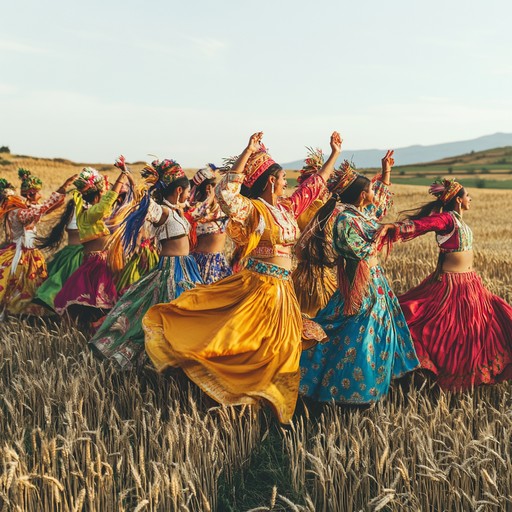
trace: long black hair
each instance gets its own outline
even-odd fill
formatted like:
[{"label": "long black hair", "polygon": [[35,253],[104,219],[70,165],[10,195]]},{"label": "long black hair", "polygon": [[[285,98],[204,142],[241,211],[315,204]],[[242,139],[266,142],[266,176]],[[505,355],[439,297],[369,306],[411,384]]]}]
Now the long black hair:
[{"label": "long black hair", "polygon": [[433,213],[446,212],[453,211],[457,204],[456,199],[464,197],[465,191],[463,186],[454,197],[449,202],[445,204],[439,199],[428,202],[416,208],[404,210],[399,212],[400,218],[402,220],[417,220],[428,216]]},{"label": "long black hair", "polygon": [[309,265],[313,265],[322,267],[335,267],[339,258],[332,247],[332,240],[326,237],[326,228],[337,203],[341,203],[355,205],[363,191],[369,191],[372,182],[365,176],[359,174],[354,182],[345,190],[342,193],[334,191],[331,197],[318,211],[306,229],[313,229],[313,231],[305,242],[303,252]]},{"label": "long black hair", "polygon": [[164,198],[173,193],[180,185],[184,190],[191,186],[187,177],[183,176],[171,182],[171,183],[163,187],[163,182],[159,181],[145,194],[141,201],[127,217],[124,221],[124,232],[122,236],[123,246],[126,252],[131,253],[136,246],[139,232],[143,225],[148,211],[151,197],[159,204],[163,203]]},{"label": "long black hair", "polygon": [[68,201],[68,202],[59,220],[46,237],[36,237],[35,246],[39,249],[56,249],[60,245],[65,231],[75,212],[75,203],[73,199]]},{"label": "long black hair", "polygon": [[256,199],[261,196],[267,185],[268,179],[271,176],[277,177],[278,173],[283,169],[279,164],[276,163],[272,165],[264,172],[258,178],[250,188],[242,184],[241,190],[241,194],[246,197],[252,199]]}]

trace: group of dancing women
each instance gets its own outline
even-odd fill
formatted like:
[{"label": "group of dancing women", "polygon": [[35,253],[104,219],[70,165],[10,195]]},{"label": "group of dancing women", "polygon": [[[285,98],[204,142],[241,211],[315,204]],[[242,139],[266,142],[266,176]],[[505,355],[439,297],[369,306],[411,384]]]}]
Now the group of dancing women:
[{"label": "group of dancing women", "polygon": [[[120,370],[138,370],[151,363],[159,373],[171,369],[180,370],[216,402],[225,405],[269,403],[281,424],[291,421],[299,394],[313,401],[371,405],[386,395],[392,381],[420,368],[432,374],[443,389],[457,391],[512,379],[512,307],[485,288],[473,267],[473,235],[463,216],[472,201],[466,189],[455,180],[437,180],[430,188],[431,200],[415,210],[405,210],[396,223],[383,222],[392,203],[391,178],[394,151],[388,151],[382,160],[382,171],[370,180],[345,161],[336,169],[342,143],[337,131],[330,136],[330,154],[326,160],[321,151],[311,149],[292,194],[286,194],[286,172],[270,156],[259,133],[253,134],[243,152],[220,167],[209,163],[189,180],[180,165],[172,159],[155,160],[141,169],[142,185],[134,180],[123,156],[114,163],[120,173],[113,184],[90,166],[70,178],[43,202],[41,197],[42,181],[25,169],[19,169],[20,189],[0,177],[0,220],[5,228],[5,241],[0,247],[0,315],[67,316],[88,336],[89,346],[97,357],[108,360]],[[396,297],[379,262],[379,253],[429,232],[435,232],[440,255],[434,272],[402,296]],[[36,227],[45,216],[49,228],[39,234]],[[54,252],[47,265],[44,255]]]}]

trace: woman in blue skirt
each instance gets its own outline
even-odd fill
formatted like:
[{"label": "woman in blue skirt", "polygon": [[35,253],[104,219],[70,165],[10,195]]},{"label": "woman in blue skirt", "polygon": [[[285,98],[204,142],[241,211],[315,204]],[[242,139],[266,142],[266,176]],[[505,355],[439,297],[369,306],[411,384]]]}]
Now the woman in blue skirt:
[{"label": "woman in blue skirt", "polygon": [[[308,248],[310,261],[323,260],[324,265],[337,265],[338,289],[314,320],[326,331],[329,341],[303,353],[301,359],[301,382],[300,391],[303,395],[322,402],[334,401],[345,403],[362,404],[375,402],[387,394],[391,380],[399,377],[419,366],[410,333],[397,300],[377,259],[379,249],[378,238],[379,222],[391,204],[390,174],[393,163],[393,151],[388,151],[382,162],[382,174],[371,180],[355,172],[347,163],[337,174],[338,184],[334,190],[333,196],[319,211],[310,228],[317,230]],[[325,235],[325,228],[335,208],[338,214],[332,224],[332,239]]]}]

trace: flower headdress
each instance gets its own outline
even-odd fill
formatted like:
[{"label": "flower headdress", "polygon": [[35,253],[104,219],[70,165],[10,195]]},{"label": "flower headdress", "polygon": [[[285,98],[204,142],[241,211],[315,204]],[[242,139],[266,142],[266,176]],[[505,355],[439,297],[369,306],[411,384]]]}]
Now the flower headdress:
[{"label": "flower headdress", "polygon": [[339,194],[343,193],[357,178],[360,175],[348,161],[349,160],[344,160],[338,169],[333,172],[327,183],[327,186],[330,192],[335,192]]},{"label": "flower headdress", "polygon": [[15,191],[15,186],[13,185],[5,179],[4,178],[0,178],[0,201],[4,199],[9,195],[13,194]]},{"label": "flower headdress", "polygon": [[89,192],[94,191],[101,192],[105,191],[108,187],[108,178],[100,174],[96,169],[89,167],[84,167],[80,173],[73,183],[77,190],[83,195]]},{"label": "flower headdress", "polygon": [[179,164],[175,161],[171,159],[165,159],[161,161],[157,159],[150,164],[147,164],[141,171],[141,175],[150,186],[152,188],[157,188],[160,184],[160,188],[168,185],[177,179],[185,177],[185,173]]},{"label": "flower headdress", "polygon": [[429,189],[429,193],[433,195],[438,199],[445,205],[451,201],[459,192],[463,187],[463,186],[454,179],[449,180],[447,179],[438,179],[431,185]]},{"label": "flower headdress", "polygon": [[261,150],[251,154],[245,166],[244,173],[245,174],[244,185],[249,188],[252,187],[258,178],[270,167],[276,163],[268,153],[267,148],[261,143]]},{"label": "flower headdress", "polygon": [[323,151],[319,148],[306,147],[308,153],[303,166],[297,179],[298,185],[302,184],[308,178],[319,171],[323,167],[324,163],[324,158]]},{"label": "flower headdress", "polygon": [[22,194],[23,195],[31,191],[37,191],[41,190],[42,186],[42,181],[31,173],[28,169],[18,168],[18,175],[21,181],[21,185],[20,189]]}]

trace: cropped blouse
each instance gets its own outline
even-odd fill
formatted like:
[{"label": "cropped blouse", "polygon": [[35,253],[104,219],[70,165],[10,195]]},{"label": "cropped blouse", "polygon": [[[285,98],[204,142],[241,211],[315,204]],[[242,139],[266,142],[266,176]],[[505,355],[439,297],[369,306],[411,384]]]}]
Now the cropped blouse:
[{"label": "cropped blouse", "polygon": [[80,242],[83,243],[110,235],[110,231],[106,225],[105,220],[111,213],[115,202],[119,194],[114,191],[107,191],[101,197],[98,203],[91,205],[85,203],[80,193],[76,192],[74,196],[77,225],[79,232]]},{"label": "cropped blouse", "polygon": [[206,235],[218,234],[222,234],[226,232],[226,228],[228,217],[222,210],[216,200],[213,204],[199,203],[193,206],[188,212],[193,220],[196,222],[196,232],[198,237]]},{"label": "cropped blouse", "polygon": [[[216,196],[221,209],[229,218],[227,226],[227,233],[238,246],[248,246],[248,255],[257,258],[268,258],[276,256],[289,256],[288,248],[294,245],[300,234],[297,219],[326,189],[326,184],[322,177],[316,174],[304,181],[289,198],[279,198],[275,206],[268,203],[261,198],[254,200],[246,198],[239,193],[245,176],[238,173],[227,173],[219,182],[215,190]],[[255,233],[256,246],[249,245],[250,241]]]},{"label": "cropped blouse", "polygon": [[410,240],[433,230],[436,234],[436,240],[441,252],[445,253],[469,251],[473,249],[473,235],[471,230],[467,224],[463,221],[459,213],[452,211],[450,212],[435,213],[421,219],[415,220],[410,220],[394,223],[395,227],[395,232],[393,236],[393,241],[399,240],[404,241]]},{"label": "cropped blouse", "polygon": [[[169,213],[163,225],[155,226],[155,236],[159,241],[188,235],[190,230],[190,224],[186,218],[182,216],[176,206],[164,200],[164,205],[168,207]],[[163,213],[163,207],[151,199],[150,204],[146,218],[146,220],[154,224],[158,222],[161,218]]]}]

